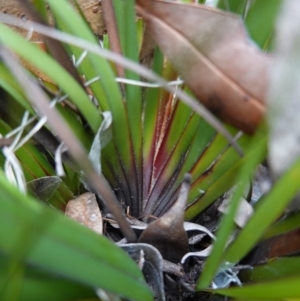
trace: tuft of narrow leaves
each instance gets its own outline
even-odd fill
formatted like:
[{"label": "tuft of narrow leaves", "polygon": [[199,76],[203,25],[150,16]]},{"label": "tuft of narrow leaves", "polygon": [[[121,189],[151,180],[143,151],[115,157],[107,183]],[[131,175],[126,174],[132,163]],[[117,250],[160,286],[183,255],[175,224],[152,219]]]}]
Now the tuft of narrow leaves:
[{"label": "tuft of narrow leaves", "polygon": [[[99,24],[91,30],[84,16],[88,10],[97,15],[101,6],[70,5],[69,1],[35,0],[32,7],[29,1],[21,2],[34,9],[26,15],[43,24],[55,22],[57,29],[31,25],[46,36],[47,49],[41,50],[1,23],[1,44],[0,85],[4,92],[0,115],[1,146],[3,150],[0,162],[7,175],[0,173],[1,197],[0,223],[5,230],[0,233],[1,293],[6,300],[45,300],[43,293],[50,288],[49,300],[75,300],[96,296],[115,298],[112,294],[135,300],[165,299],[164,293],[171,298],[203,298],[201,290],[239,298],[296,298],[300,296],[296,285],[299,278],[296,268],[299,264],[298,258],[272,258],[298,251],[299,221],[291,216],[276,223],[298,191],[299,161],[295,163],[255,206],[253,215],[241,230],[234,223],[242,194],[255,167],[266,158],[268,137],[265,127],[259,127],[266,111],[265,100],[268,87],[268,74],[276,58],[259,50],[248,37],[240,17],[233,14],[199,5],[163,1],[103,0],[104,17],[108,33],[103,39],[104,50],[99,48]],[[229,1],[219,1],[218,5],[244,17],[251,36],[263,50],[270,48],[275,17],[281,1]],[[100,215],[95,195],[85,190],[96,192],[106,227],[97,234],[64,217],[53,209],[65,210],[83,224],[91,224],[96,210]],[[235,189],[221,222],[216,207],[223,199],[217,199],[237,183],[241,183]],[[43,84],[39,83],[23,70],[10,55],[7,48],[21,58],[36,76],[45,74]],[[223,134],[230,132],[244,153],[242,159]],[[17,191],[8,180],[31,193],[47,203],[39,204],[37,200]],[[60,180],[55,174],[56,156],[61,159],[65,177]],[[223,126],[199,104],[202,103],[227,124]],[[61,55],[52,51],[58,43],[50,39],[62,41]],[[294,241],[286,250],[280,249],[287,238]],[[184,219],[201,220],[204,224],[184,223]],[[238,128],[255,134],[253,138],[238,132]],[[140,243],[126,244],[123,238],[134,241],[137,234]],[[254,265],[259,262],[263,265],[253,267],[252,274],[247,269],[247,264]],[[105,234],[115,241],[121,240],[118,246],[108,241]],[[260,34],[255,23],[266,25]],[[241,284],[245,287],[227,287],[232,283]],[[67,152],[55,155],[66,146]],[[1,20],[11,20],[0,14]],[[109,52],[110,47],[120,55]],[[71,55],[74,67],[68,60]],[[139,17],[136,21],[135,6]],[[187,182],[186,173],[191,177]]]}]

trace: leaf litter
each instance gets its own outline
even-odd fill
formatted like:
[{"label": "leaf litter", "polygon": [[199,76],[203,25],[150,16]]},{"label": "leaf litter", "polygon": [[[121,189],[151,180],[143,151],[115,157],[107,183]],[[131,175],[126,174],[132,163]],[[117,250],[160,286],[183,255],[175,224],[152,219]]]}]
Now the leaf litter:
[{"label": "leaf litter", "polygon": [[[202,251],[194,252],[189,252],[189,248],[199,248],[202,239],[207,238],[215,240],[214,234],[205,227],[195,223],[189,222],[184,222],[183,218],[185,205],[189,188],[190,176],[187,175],[181,187],[181,191],[177,201],[166,214],[155,220],[149,224],[128,215],[126,217],[128,222],[140,238],[138,243],[126,244],[126,240],[116,241],[116,243],[126,251],[136,261],[138,265],[143,267],[143,272],[147,281],[154,290],[156,296],[161,296],[156,300],[164,300],[165,297],[159,291],[164,290],[167,295],[174,291],[169,298],[177,298],[178,291],[183,291],[186,296],[195,294],[194,287],[205,258],[210,254],[211,245]],[[104,226],[106,232],[104,234],[112,238],[110,231],[110,226],[114,229],[120,229],[119,225],[115,222],[114,217],[108,213],[103,219],[108,225]],[[217,275],[216,283],[220,283],[220,276],[228,281],[233,283],[234,275],[230,278],[231,269],[225,270]],[[190,245],[188,237],[192,238],[200,232],[202,233],[201,239]],[[164,281],[157,282],[157,275],[164,273],[165,286],[161,286]],[[176,253],[164,250],[163,245],[168,247],[173,244],[173,250],[176,249]],[[148,251],[148,255],[141,254],[141,246]],[[174,234],[173,230],[181,229],[179,233]],[[144,266],[149,266],[145,271]],[[153,263],[153,260],[161,263]],[[221,275],[226,274],[227,278]],[[153,241],[154,234],[156,236]],[[158,279],[162,279],[160,275]],[[198,257],[203,259],[196,259]],[[199,244],[194,247],[195,244]],[[159,254],[158,258],[156,254]]]},{"label": "leaf litter", "polygon": [[[165,276],[165,289],[169,298],[176,300],[178,291],[182,291],[185,296],[196,296],[201,293],[194,293],[194,287],[195,283],[201,270],[207,256],[209,256],[212,248],[212,243],[215,238],[214,234],[209,230],[207,228],[196,223],[184,222],[183,227],[189,238],[189,249],[194,251],[186,253],[180,261],[176,263],[164,259],[162,271]],[[228,265],[218,270],[212,283],[212,288],[226,288],[232,284],[242,285],[237,273],[242,269],[249,269],[249,265],[242,266],[238,265],[236,266]],[[127,219],[131,225],[131,227],[135,229],[141,234],[147,227],[147,223],[140,221],[136,218],[127,216]],[[243,218],[243,222],[238,226],[243,227],[249,217],[249,204],[240,208]],[[107,215],[108,221],[114,228],[118,228],[111,215]],[[190,243],[191,240],[198,235],[197,232],[201,232],[201,236],[200,240],[194,243]],[[264,191],[258,191],[255,196],[255,202],[263,195]],[[212,228],[215,233],[219,223],[219,219],[215,219],[215,226]],[[217,203],[221,204],[223,200],[227,198],[227,202],[230,197],[230,193],[226,195]],[[261,177],[261,170],[265,167],[259,167],[256,173]],[[269,180],[266,174],[263,177],[265,181]],[[164,225],[170,225],[171,223],[169,219]],[[202,244],[201,251],[195,251],[197,250]],[[174,295],[170,295],[170,291],[173,291]],[[157,229],[157,234],[161,230]],[[163,220],[163,216],[159,219]],[[246,212],[242,213],[244,209]],[[243,204],[246,200],[244,199]]]}]

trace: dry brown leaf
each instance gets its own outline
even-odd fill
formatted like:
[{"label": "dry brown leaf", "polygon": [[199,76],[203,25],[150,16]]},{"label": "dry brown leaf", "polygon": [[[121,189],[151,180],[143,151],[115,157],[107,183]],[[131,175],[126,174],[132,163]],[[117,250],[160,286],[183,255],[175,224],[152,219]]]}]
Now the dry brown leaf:
[{"label": "dry brown leaf", "polygon": [[149,225],[142,233],[139,239],[139,242],[151,244],[159,250],[164,259],[176,263],[180,262],[181,258],[189,251],[189,246],[188,237],[183,225],[184,223],[184,215],[186,203],[190,186],[190,175],[186,175],[182,184],[178,198],[175,204],[171,207],[169,211]]},{"label": "dry brown leaf", "polygon": [[97,233],[102,235],[103,226],[103,222],[101,213],[98,205],[96,199],[95,194],[87,192],[68,202],[65,211],[65,215],[71,218],[81,224],[91,229]]},{"label": "dry brown leaf", "polygon": [[172,63],[174,67],[189,87],[203,104],[224,121],[235,126],[249,134],[253,133],[265,112],[265,107],[264,103],[268,81],[268,74],[273,60],[271,56],[261,52],[248,38],[240,18],[235,15],[223,12],[200,5],[186,4],[156,0],[151,1],[137,0],[137,11],[145,20],[150,31],[157,44]]},{"label": "dry brown leaf", "polygon": [[[91,27],[93,31],[96,35],[103,35],[105,31],[104,20],[103,22],[101,4],[99,0],[77,0],[77,2],[83,12]],[[24,11],[20,6],[16,0],[0,0],[0,11],[22,19],[26,19],[27,17]],[[31,37],[30,36],[30,41],[35,42],[39,42],[44,39],[37,33],[33,33]],[[27,31],[17,27],[13,27],[14,30],[18,32],[24,36],[27,36]],[[54,24],[53,23],[50,13],[49,12],[49,18],[50,24]]]}]

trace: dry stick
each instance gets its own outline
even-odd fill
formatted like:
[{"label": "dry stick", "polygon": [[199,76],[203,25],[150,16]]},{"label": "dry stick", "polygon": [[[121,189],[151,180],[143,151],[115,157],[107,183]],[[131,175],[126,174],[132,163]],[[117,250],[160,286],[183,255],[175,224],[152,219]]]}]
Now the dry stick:
[{"label": "dry stick", "polygon": [[[122,50],[118,32],[117,24],[115,15],[114,10],[113,4],[111,0],[102,0],[101,4],[103,11],[103,17],[107,31],[111,49],[112,51],[121,55],[122,55]],[[116,67],[118,76],[122,78],[124,78],[125,77],[124,72],[124,67],[118,64]],[[124,89],[124,84],[123,87]]]},{"label": "dry stick", "polygon": [[89,180],[91,185],[103,200],[112,214],[113,214],[120,227],[120,228],[128,242],[136,242],[136,236],[124,216],[117,200],[105,178],[101,175],[98,175],[92,165],[88,158],[85,150],[65,121],[60,116],[55,107],[50,109],[48,99],[45,93],[33,79],[29,77],[24,70],[15,60],[6,48],[0,44],[0,55],[2,56],[3,60],[22,87],[27,97],[42,115],[47,117],[48,123],[51,127],[58,135],[68,148],[70,154]]},{"label": "dry stick", "polygon": [[217,118],[200,103],[195,99],[180,89],[169,86],[167,81],[152,71],[118,54],[105,49],[102,49],[98,46],[86,41],[81,38],[75,37],[69,34],[32,22],[25,22],[16,18],[0,12],[0,21],[1,21],[7,24],[30,30],[34,29],[34,31],[61,41],[81,48],[121,65],[129,70],[130,70],[151,81],[161,83],[162,87],[169,92],[177,95],[179,99],[198,114],[227,139],[242,158],[243,155],[243,151],[231,135]]}]

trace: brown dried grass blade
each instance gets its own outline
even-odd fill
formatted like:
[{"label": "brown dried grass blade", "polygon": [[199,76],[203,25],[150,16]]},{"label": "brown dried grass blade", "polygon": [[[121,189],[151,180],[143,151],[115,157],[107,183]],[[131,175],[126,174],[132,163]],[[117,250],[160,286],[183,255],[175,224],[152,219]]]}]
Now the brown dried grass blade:
[{"label": "brown dried grass blade", "polygon": [[[114,11],[114,7],[112,1],[110,0],[102,0],[103,17],[107,30],[107,32],[110,43],[111,50],[121,55],[122,55],[122,51],[121,44],[118,31],[116,19]],[[119,65],[116,65],[118,76],[124,78],[125,76],[124,70],[123,66]],[[124,90],[124,85],[123,88]]]}]

